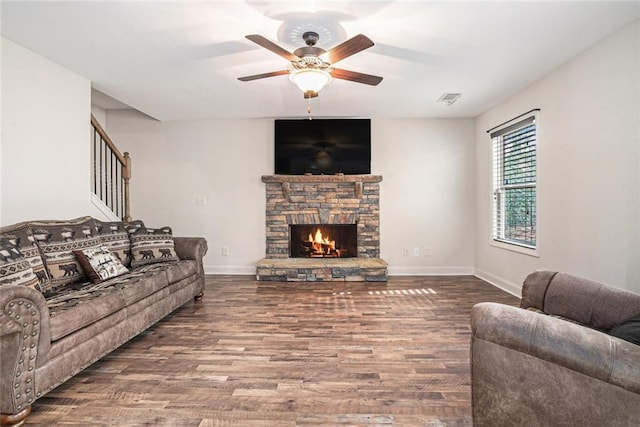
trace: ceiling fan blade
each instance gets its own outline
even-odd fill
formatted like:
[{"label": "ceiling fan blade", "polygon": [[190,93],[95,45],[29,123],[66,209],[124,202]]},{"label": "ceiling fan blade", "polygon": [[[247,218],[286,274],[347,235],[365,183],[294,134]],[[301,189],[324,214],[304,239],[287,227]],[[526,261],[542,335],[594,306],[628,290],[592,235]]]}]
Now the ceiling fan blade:
[{"label": "ceiling fan blade", "polygon": [[330,75],[334,78],[346,80],[370,85],[375,86],[379,84],[383,79],[383,77],[376,76],[342,69],[337,68],[333,68]]},{"label": "ceiling fan blade", "polygon": [[264,48],[269,50],[290,61],[298,61],[301,59],[292,53],[272,42],[266,38],[260,35],[253,34],[244,36],[249,40],[250,40]]},{"label": "ceiling fan blade", "polygon": [[277,71],[247,76],[243,77],[239,77],[238,80],[245,82],[260,79],[288,74],[291,72],[288,70],[279,70],[281,71]]},{"label": "ceiling fan blade", "polygon": [[368,48],[374,46],[374,42],[364,35],[360,34],[334,47],[320,56],[323,59],[332,64],[333,64],[345,58]]}]

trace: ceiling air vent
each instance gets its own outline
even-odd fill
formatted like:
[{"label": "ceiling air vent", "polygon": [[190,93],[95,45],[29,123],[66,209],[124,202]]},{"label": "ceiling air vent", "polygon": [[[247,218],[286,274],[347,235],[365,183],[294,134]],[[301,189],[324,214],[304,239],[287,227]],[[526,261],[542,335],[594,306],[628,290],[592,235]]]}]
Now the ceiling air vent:
[{"label": "ceiling air vent", "polygon": [[456,102],[461,96],[463,94],[459,93],[445,93],[436,101],[439,102],[444,103],[448,105],[449,106]]}]

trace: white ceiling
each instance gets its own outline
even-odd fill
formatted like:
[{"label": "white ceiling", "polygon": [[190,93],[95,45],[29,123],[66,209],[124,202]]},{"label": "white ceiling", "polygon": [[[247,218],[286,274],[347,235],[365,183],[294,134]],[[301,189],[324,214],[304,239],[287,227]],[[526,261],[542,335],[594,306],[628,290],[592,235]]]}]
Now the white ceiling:
[{"label": "white ceiling", "polygon": [[[304,45],[298,34],[313,29],[322,36],[317,46],[327,49],[361,32],[376,42],[375,46],[338,63],[341,68],[383,76],[384,80],[376,87],[335,79],[310,103],[314,117],[356,116],[361,117],[474,117],[512,95],[602,39],[640,17],[640,1],[548,1],[544,2],[484,1],[461,2],[447,1],[300,1],[292,2],[251,0],[241,1],[91,1],[2,1],[1,35],[91,80],[94,88],[159,120],[213,118],[301,117],[307,115],[307,101],[286,75],[242,83],[236,77],[284,69],[289,65],[283,58],[243,38],[248,34],[260,34],[291,51]],[[444,92],[462,92],[462,97],[451,106],[435,102]],[[123,108],[120,103],[107,103],[105,108]]]}]

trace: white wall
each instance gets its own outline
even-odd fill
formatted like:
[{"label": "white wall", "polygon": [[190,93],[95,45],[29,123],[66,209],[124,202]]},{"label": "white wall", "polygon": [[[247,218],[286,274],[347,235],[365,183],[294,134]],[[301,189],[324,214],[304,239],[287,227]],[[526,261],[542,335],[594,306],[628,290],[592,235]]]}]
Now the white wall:
[{"label": "white wall", "polygon": [[[639,55],[640,23],[636,22],[590,49],[512,98],[478,117],[476,123],[477,158],[476,251],[476,271],[480,276],[517,293],[525,276],[536,269],[547,269],[569,272],[614,286],[640,292],[640,142],[640,59]],[[533,108],[541,108],[538,124],[538,235],[539,257],[533,257],[490,246],[490,231],[491,221],[490,142],[486,130]]]},{"label": "white wall", "polygon": [[85,215],[100,215],[90,201],[90,157],[89,153],[90,117],[90,81],[83,78],[2,37],[0,44],[2,59],[2,114],[1,213],[2,225],[32,219],[65,219]]},{"label": "white wall", "polygon": [[[132,197],[132,215],[153,226],[172,225],[175,235],[201,235],[207,238],[210,248],[205,263],[208,272],[255,274],[255,262],[265,256],[265,186],[259,177],[273,173],[273,119],[158,122],[138,113],[122,111],[107,111],[109,134],[125,150],[130,152],[133,160]],[[474,175],[473,120],[374,120],[372,124],[372,173],[383,175],[381,187],[381,234],[382,256],[389,261],[391,274],[458,273],[471,274],[473,270],[473,239]],[[420,246],[421,256],[402,256],[403,247]],[[196,206],[196,197],[206,197],[206,206]],[[222,256],[222,247],[229,247],[230,256]],[[424,257],[424,247],[429,247],[430,257]]]},{"label": "white wall", "polygon": [[[381,187],[381,257],[389,263],[389,273],[393,275],[412,274],[472,274],[474,262],[474,219],[475,191],[474,184],[475,172],[474,119],[373,119],[372,124],[372,172],[383,176]],[[415,257],[413,251],[417,246],[419,255]]]},{"label": "white wall", "polygon": [[[273,120],[214,120],[159,122],[134,111],[114,110],[107,113],[109,133],[123,151],[130,151],[132,160],[131,199],[133,217],[144,221],[149,226],[171,225],[176,236],[205,236],[209,244],[209,251],[205,259],[206,270],[210,273],[255,274],[255,263],[265,256],[265,189],[260,176],[272,173],[273,157]],[[196,205],[197,198],[206,198],[206,206]],[[229,247],[229,256],[222,256],[222,247]]]}]

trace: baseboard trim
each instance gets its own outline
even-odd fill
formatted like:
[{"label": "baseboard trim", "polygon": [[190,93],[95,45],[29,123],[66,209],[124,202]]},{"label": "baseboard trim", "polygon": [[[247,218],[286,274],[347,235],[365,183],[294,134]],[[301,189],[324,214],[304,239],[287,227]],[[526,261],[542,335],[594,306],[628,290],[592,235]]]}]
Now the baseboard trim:
[{"label": "baseboard trim", "polygon": [[210,266],[204,265],[205,274],[220,275],[256,275],[256,266]]},{"label": "baseboard trim", "polygon": [[388,276],[429,276],[440,275],[444,276],[467,275],[473,275],[474,271],[473,267],[422,267],[388,266]]},{"label": "baseboard trim", "polygon": [[521,299],[522,286],[499,277],[492,274],[481,269],[475,268],[473,274],[477,277],[491,284],[496,287],[505,291]]}]

